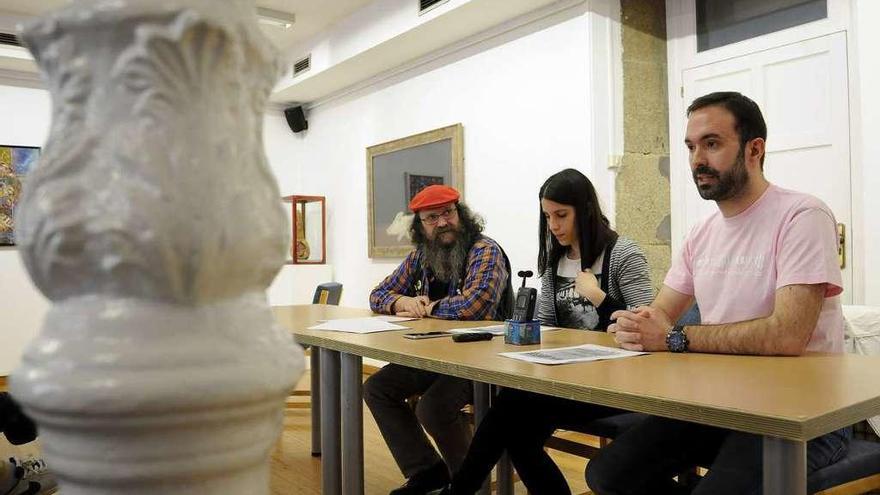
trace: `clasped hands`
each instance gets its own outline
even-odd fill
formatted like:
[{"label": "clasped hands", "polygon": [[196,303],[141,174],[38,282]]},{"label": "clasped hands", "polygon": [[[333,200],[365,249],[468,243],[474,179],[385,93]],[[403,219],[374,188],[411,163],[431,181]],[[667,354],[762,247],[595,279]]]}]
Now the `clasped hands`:
[{"label": "clasped hands", "polygon": [[429,317],[437,301],[431,302],[428,296],[421,295],[416,297],[402,296],[397,299],[394,303],[392,309],[396,316],[421,318],[425,317]]},{"label": "clasped hands", "polygon": [[608,332],[614,334],[615,340],[622,348],[633,351],[667,351],[666,336],[672,325],[667,314],[662,310],[648,306],[642,306],[631,311],[623,310],[615,311],[610,318],[617,321],[608,327]]}]

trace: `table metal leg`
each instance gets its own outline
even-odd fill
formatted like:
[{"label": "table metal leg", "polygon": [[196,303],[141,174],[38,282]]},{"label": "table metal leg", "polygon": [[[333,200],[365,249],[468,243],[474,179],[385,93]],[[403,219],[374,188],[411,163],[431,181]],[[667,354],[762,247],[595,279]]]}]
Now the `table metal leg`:
[{"label": "table metal leg", "polygon": [[[475,427],[478,427],[480,423],[487,413],[490,405],[490,400],[491,390],[490,385],[481,382],[473,381],[474,397],[474,409]],[[481,489],[477,491],[477,495],[489,495],[491,490],[490,491],[489,479],[487,479]]]},{"label": "table metal leg", "polygon": [[507,453],[505,452],[502,456],[497,465],[497,491],[499,495],[514,495],[513,468]]},{"label": "table metal leg", "polygon": [[311,414],[311,452],[312,456],[319,457],[321,454],[321,409],[320,362],[321,349],[313,346],[311,350],[310,365],[310,379],[311,385],[310,392]]},{"label": "table metal leg", "polygon": [[325,349],[321,349],[321,364],[321,421],[322,425],[321,436],[322,464],[322,495],[342,495],[341,478],[341,441],[340,437],[341,429],[340,400],[340,352]]},{"label": "table metal leg", "polygon": [[342,435],[342,454],[343,490],[346,495],[364,495],[364,456],[363,441],[362,360],[361,356],[345,353],[341,353],[341,379]]},{"label": "table metal leg", "polygon": [[807,495],[806,481],[806,442],[787,440],[765,436],[763,442],[763,494]]}]

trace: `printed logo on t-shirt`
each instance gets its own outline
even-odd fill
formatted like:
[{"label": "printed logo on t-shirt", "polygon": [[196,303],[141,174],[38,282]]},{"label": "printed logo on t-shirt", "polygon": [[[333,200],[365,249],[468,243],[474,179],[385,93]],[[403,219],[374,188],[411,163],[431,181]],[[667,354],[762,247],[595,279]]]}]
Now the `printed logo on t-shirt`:
[{"label": "printed logo on t-shirt", "polygon": [[736,274],[748,276],[763,276],[766,257],[766,254],[750,255],[738,255],[732,256],[728,255],[714,256],[708,254],[704,254],[695,258],[694,263],[694,271],[702,274],[713,273]]},{"label": "printed logo on t-shirt", "polygon": [[595,329],[599,323],[599,316],[597,310],[590,301],[576,292],[575,287],[575,278],[556,276],[556,304],[558,325],[565,327],[572,328]]}]

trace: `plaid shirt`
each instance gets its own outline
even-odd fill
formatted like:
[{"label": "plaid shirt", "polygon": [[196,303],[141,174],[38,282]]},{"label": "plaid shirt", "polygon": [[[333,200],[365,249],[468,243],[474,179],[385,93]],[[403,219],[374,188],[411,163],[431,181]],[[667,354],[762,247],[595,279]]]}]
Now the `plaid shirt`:
[{"label": "plaid shirt", "polygon": [[[432,316],[440,319],[461,320],[485,320],[494,319],[496,311],[506,286],[509,275],[500,246],[493,239],[483,236],[474,243],[469,252],[467,272],[464,280],[459,288],[457,280],[450,281],[447,296],[439,300],[433,309]],[[428,267],[423,268],[423,256],[421,249],[414,249],[396,270],[382,281],[370,294],[370,304],[372,311],[391,315],[393,304],[402,296],[428,295],[429,279]]]}]

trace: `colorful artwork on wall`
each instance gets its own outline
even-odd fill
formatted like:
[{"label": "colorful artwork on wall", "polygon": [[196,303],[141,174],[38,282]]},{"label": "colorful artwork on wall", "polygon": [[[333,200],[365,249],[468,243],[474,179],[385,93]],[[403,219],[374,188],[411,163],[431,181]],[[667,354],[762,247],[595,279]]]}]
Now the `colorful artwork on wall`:
[{"label": "colorful artwork on wall", "polygon": [[15,209],[21,195],[21,190],[27,174],[35,165],[39,158],[41,148],[22,146],[6,146],[0,145],[0,245],[15,245],[14,226]]},{"label": "colorful artwork on wall", "polygon": [[432,185],[440,185],[444,184],[444,177],[440,176],[420,175],[416,174],[404,173],[406,193],[405,196],[407,201],[403,208],[407,208],[409,203],[416,194],[426,187]]}]

